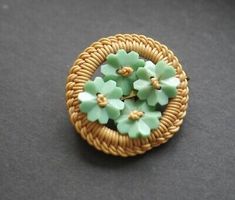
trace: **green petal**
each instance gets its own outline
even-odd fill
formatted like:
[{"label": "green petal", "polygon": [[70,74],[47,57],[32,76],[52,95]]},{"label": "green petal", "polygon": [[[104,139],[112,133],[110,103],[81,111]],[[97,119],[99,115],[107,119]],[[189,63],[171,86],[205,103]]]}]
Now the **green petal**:
[{"label": "green petal", "polygon": [[120,133],[128,133],[133,123],[132,121],[128,120],[125,121],[121,123],[118,123],[117,128]]},{"label": "green petal", "polygon": [[149,105],[144,101],[142,101],[142,103],[139,107],[140,110],[146,112],[144,113],[149,112],[155,111],[155,107]]},{"label": "green petal", "polygon": [[117,69],[108,64],[105,64],[101,66],[101,73],[105,75],[105,76],[110,75],[117,75],[116,71]]},{"label": "green petal", "polygon": [[120,114],[119,118],[118,118],[114,121],[117,123],[121,123],[127,120],[128,120],[129,112],[128,113],[124,113],[124,111],[122,111],[121,116]]},{"label": "green petal", "polygon": [[104,77],[104,81],[107,81],[112,80],[116,81],[121,78],[120,75],[116,74],[117,75],[107,75]]},{"label": "green petal", "polygon": [[100,114],[99,118],[98,119],[99,123],[104,124],[106,124],[107,123],[109,118],[105,108],[102,108]]},{"label": "green petal", "polygon": [[100,77],[96,77],[94,81],[94,83],[96,87],[97,92],[101,92],[101,89],[104,85],[104,80]]},{"label": "green petal", "polygon": [[135,70],[139,67],[143,67],[144,65],[144,60],[140,59],[139,58],[139,54],[133,51],[131,51],[131,52],[127,54],[126,64],[131,66]]},{"label": "green petal", "polygon": [[117,55],[116,53],[118,61],[121,66],[126,66],[128,63],[127,58],[127,54],[125,50],[118,50]]},{"label": "green petal", "polygon": [[148,81],[150,80],[149,77],[150,79],[150,74],[149,76],[148,72],[146,68],[140,68],[136,71],[138,72],[136,73],[138,78]]},{"label": "green petal", "polygon": [[79,92],[78,98],[81,102],[86,101],[88,101],[96,99],[96,95],[91,94],[87,92],[81,92],[80,94]]},{"label": "green petal", "polygon": [[156,64],[156,73],[158,78],[162,80],[175,76],[176,73],[174,68],[166,63],[166,62],[162,60],[160,61]]},{"label": "green petal", "polygon": [[111,54],[109,54],[107,58],[107,63],[111,65],[112,66],[117,69],[120,65],[120,63],[119,63],[117,55]]},{"label": "green petal", "polygon": [[87,81],[84,87],[84,89],[85,91],[90,93],[94,95],[97,93],[96,87],[93,81]]},{"label": "green petal", "polygon": [[145,137],[150,135],[150,127],[141,119],[137,122],[138,126],[138,130],[141,135],[141,136]]},{"label": "green petal", "polygon": [[156,77],[156,71],[155,73],[156,68],[155,70],[156,66],[150,61],[147,61],[145,64],[144,68],[147,70],[149,77]]},{"label": "green petal", "polygon": [[168,96],[161,90],[159,91],[158,92],[158,103],[163,106],[164,104],[165,106],[168,102]]},{"label": "green petal", "polygon": [[166,85],[174,87],[177,87],[180,83],[179,79],[175,77],[173,77],[163,80],[161,80],[160,83]]},{"label": "green petal", "polygon": [[88,120],[93,122],[97,120],[99,117],[101,113],[101,109],[98,105],[94,107],[91,109],[92,110],[88,112],[87,117]]},{"label": "green petal", "polygon": [[150,106],[155,106],[158,102],[158,90],[156,90],[154,89],[151,94],[147,97],[147,101]]},{"label": "green petal", "polygon": [[97,105],[97,104],[96,100],[88,100],[90,101],[85,101],[81,103],[80,103],[79,107],[81,111],[86,113],[90,111],[92,108],[93,110],[93,107]]},{"label": "green petal", "polygon": [[137,138],[138,137],[140,133],[138,127],[139,129],[138,124],[136,120],[132,126],[131,126],[129,131],[128,132],[129,137],[132,138]]},{"label": "green petal", "polygon": [[174,87],[166,85],[162,85],[161,87],[163,92],[170,98],[173,97],[175,97],[177,93],[177,91],[176,87]]},{"label": "green petal", "polygon": [[135,69],[135,70],[139,68],[144,67],[145,63],[146,62],[142,59],[138,59],[138,61],[137,61],[133,64],[132,65],[133,69]]},{"label": "green petal", "polygon": [[120,98],[123,94],[122,89],[118,87],[115,88],[107,93],[106,92],[106,97],[110,99]]},{"label": "green petal", "polygon": [[105,95],[110,91],[112,91],[115,87],[116,89],[116,82],[112,80],[110,80],[104,83],[102,88],[100,88],[100,92]]},{"label": "green petal", "polygon": [[140,136],[146,137],[147,136],[150,134],[150,129],[145,123],[145,122],[140,119],[141,120],[135,121],[135,122],[131,127],[128,133],[129,135],[129,137],[134,138],[136,138]]},{"label": "green petal", "polygon": [[114,120],[118,118],[120,115],[120,111],[114,107],[109,105],[108,104],[105,108],[109,117],[109,118]]},{"label": "green petal", "polygon": [[160,122],[159,121],[159,117],[160,119],[161,113],[159,112],[149,112],[145,113],[143,117],[141,119],[148,125],[150,129],[154,129],[158,127]]},{"label": "green petal", "polygon": [[139,99],[143,100],[147,98],[151,93],[152,92],[155,90],[150,86],[147,86],[147,87],[140,89],[137,93],[137,97],[138,95]]},{"label": "green petal", "polygon": [[138,80],[133,83],[134,89],[138,90],[143,89],[146,87],[151,87],[151,83],[149,81],[140,79]]},{"label": "green petal", "polygon": [[117,86],[121,88],[122,88],[123,92],[123,95],[127,95],[131,92],[132,88],[132,84],[130,83],[128,79],[124,78],[121,78],[115,81],[117,81]]},{"label": "green petal", "polygon": [[124,107],[124,102],[119,99],[109,99],[108,102],[108,104],[117,109],[122,110]]}]

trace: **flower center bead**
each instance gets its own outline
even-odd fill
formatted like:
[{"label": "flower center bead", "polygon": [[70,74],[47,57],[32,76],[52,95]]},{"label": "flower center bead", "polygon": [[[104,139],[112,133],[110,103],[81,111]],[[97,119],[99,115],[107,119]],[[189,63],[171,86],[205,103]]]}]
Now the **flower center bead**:
[{"label": "flower center bead", "polygon": [[125,77],[130,76],[128,75],[132,74],[133,70],[130,66],[127,66],[123,67],[117,71],[119,74]]},{"label": "flower center bead", "polygon": [[144,112],[135,110],[133,111],[129,114],[128,119],[133,120],[137,120],[141,118],[143,116]]},{"label": "flower center bead", "polygon": [[106,97],[102,94],[98,94],[97,97],[96,101],[97,99],[97,104],[101,107],[105,107],[106,106],[108,102]]},{"label": "flower center bead", "polygon": [[151,81],[152,86],[156,89],[161,89],[161,87],[157,78],[154,77],[150,79]]}]

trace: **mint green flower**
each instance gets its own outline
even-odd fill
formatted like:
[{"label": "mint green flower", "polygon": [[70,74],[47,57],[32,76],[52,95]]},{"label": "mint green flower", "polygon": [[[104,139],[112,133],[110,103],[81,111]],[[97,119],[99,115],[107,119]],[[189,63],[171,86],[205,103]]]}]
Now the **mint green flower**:
[{"label": "mint green flower", "polygon": [[109,118],[111,119],[115,119],[119,117],[120,116],[120,112],[124,107],[124,102],[119,99],[122,95],[122,89],[118,87],[116,87],[116,82],[111,80],[104,82],[102,78],[100,77],[96,77],[94,81],[87,81],[87,82],[84,87],[84,92],[79,93],[78,98],[81,102],[79,106],[81,111],[82,112],[87,113],[87,119],[92,122],[98,120],[100,124],[105,124],[107,123]]},{"label": "mint green flower", "polygon": [[139,101],[129,100],[125,100],[125,107],[121,115],[115,122],[117,123],[117,127],[118,131],[122,134],[128,134],[130,138],[146,137],[150,135],[151,131],[151,129],[154,129],[158,127],[160,122],[159,121],[160,116],[161,118],[161,113],[157,111],[155,111],[155,108],[148,105],[147,104],[146,102],[138,100]]},{"label": "mint green flower", "polygon": [[112,80],[116,81],[118,87],[122,88],[123,92],[124,95],[128,95],[131,91],[133,87],[133,83],[136,79],[136,75],[135,72],[139,67],[143,67],[144,65],[144,61],[143,59],[139,59],[139,54],[133,51],[132,50],[129,54],[124,50],[117,50],[119,51],[115,54],[109,54],[107,58],[107,64],[105,64],[101,66],[101,72],[104,76],[104,80]]},{"label": "mint green flower", "polygon": [[138,90],[137,95],[140,100],[147,100],[148,105],[154,106],[158,103],[161,105],[165,105],[168,103],[168,99],[172,97],[175,97],[177,93],[177,89],[176,87],[180,84],[179,79],[175,77],[176,73],[174,68],[163,61],[159,61],[156,65],[151,62],[152,61],[147,61],[145,64],[144,68],[139,68],[136,74],[139,79],[138,80],[134,82],[134,89]]}]

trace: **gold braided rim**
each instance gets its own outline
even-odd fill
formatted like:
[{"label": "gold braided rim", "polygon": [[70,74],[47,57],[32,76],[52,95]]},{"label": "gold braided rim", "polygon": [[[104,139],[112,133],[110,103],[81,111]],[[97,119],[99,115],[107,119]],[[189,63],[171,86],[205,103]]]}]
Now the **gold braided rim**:
[{"label": "gold braided rim", "polygon": [[[91,145],[97,149],[109,154],[125,157],[145,153],[145,152],[166,142],[178,131],[186,114],[186,110],[188,105],[188,92],[189,92],[186,74],[183,70],[182,67],[177,58],[166,46],[154,40],[143,35],[131,34],[116,34],[118,35],[103,38],[92,44],[81,53],[75,61],[69,72],[67,79],[66,90],[66,99],[67,107],[70,117],[71,122],[75,127],[78,133]],[[94,73],[106,59],[107,56],[111,53],[115,53],[120,49],[124,49],[128,52],[132,50],[138,52],[140,56],[149,60],[155,63],[160,60],[164,60],[165,61],[176,69],[176,75],[180,80],[180,84],[177,90],[177,96],[170,100],[165,110],[162,115],[158,129],[152,131],[150,135],[146,138],[132,139],[126,135],[122,135],[117,132],[107,127],[96,122],[89,122],[86,117],[86,114],[80,112],[79,109],[78,94],[83,91],[84,85],[87,81],[91,79]]]}]

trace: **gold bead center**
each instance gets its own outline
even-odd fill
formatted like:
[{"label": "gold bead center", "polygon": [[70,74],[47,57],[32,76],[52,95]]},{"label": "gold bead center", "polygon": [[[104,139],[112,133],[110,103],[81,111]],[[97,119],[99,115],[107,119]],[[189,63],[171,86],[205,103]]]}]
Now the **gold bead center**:
[{"label": "gold bead center", "polygon": [[151,81],[152,86],[156,89],[161,89],[161,87],[157,78],[154,77],[150,79]]},{"label": "gold bead center", "polygon": [[137,120],[141,118],[143,116],[144,112],[135,110],[133,111],[129,114],[128,119],[133,120]]},{"label": "gold bead center", "polygon": [[119,74],[125,77],[126,77],[132,74],[133,70],[130,66],[125,66],[123,67],[117,71]]},{"label": "gold bead center", "polygon": [[97,104],[101,107],[105,107],[106,106],[108,102],[106,97],[102,94],[98,94],[97,97],[96,101],[97,99]]}]

